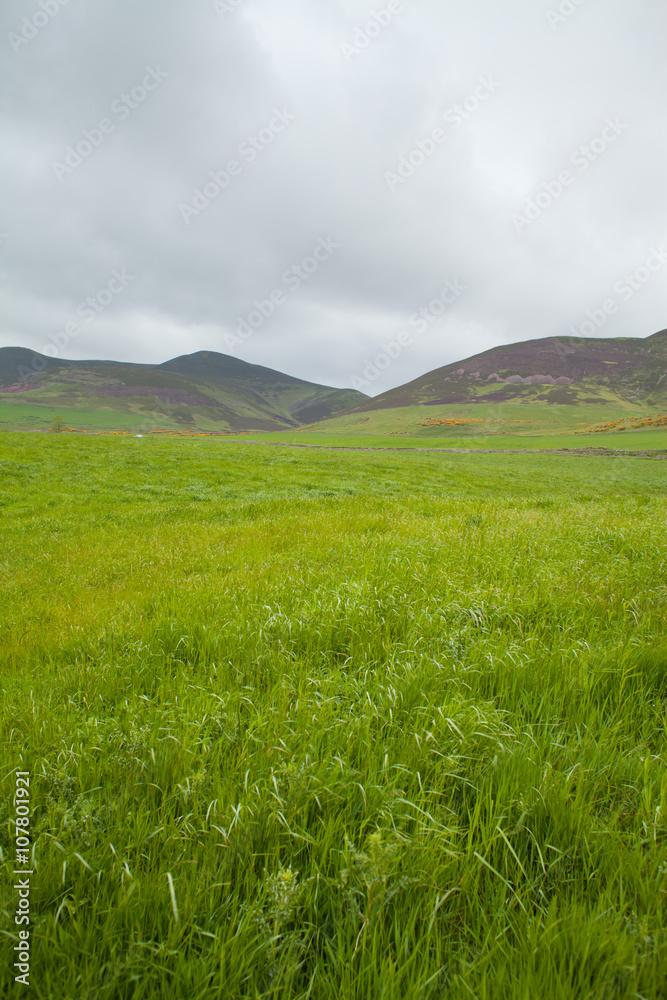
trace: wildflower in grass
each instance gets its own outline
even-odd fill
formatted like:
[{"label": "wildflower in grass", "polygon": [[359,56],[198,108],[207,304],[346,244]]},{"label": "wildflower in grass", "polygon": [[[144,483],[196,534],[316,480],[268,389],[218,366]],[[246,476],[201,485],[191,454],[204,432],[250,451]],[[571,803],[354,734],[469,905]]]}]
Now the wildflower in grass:
[{"label": "wildflower in grass", "polygon": [[299,874],[289,866],[285,868],[280,864],[278,871],[265,877],[261,889],[259,901],[251,920],[261,929],[267,949],[267,962],[265,971],[269,981],[273,981],[279,973],[284,974],[297,962],[296,956],[302,946],[300,933],[296,927],[286,932],[285,928],[294,918],[305,887],[311,880],[300,881]]},{"label": "wildflower in grass", "polygon": [[276,873],[265,876],[253,917],[253,921],[260,926],[267,936],[275,941],[280,936],[282,928],[293,918],[299,903],[305,884],[299,881],[299,873],[294,871],[289,865],[286,869],[281,865]]},{"label": "wildflower in grass", "polygon": [[345,834],[345,854],[349,865],[340,872],[339,885],[345,897],[362,923],[357,939],[355,954],[373,919],[393,897],[417,880],[408,877],[390,878],[400,843],[397,839],[385,839],[379,830],[369,835],[365,852],[359,851],[351,840]]},{"label": "wildflower in grass", "polygon": [[278,872],[267,877],[265,881],[265,887],[268,898],[268,912],[269,918],[273,925],[274,933],[279,933],[280,927],[291,918],[295,910],[303,888],[299,881],[299,873],[292,870],[291,866],[285,869],[281,866]]}]

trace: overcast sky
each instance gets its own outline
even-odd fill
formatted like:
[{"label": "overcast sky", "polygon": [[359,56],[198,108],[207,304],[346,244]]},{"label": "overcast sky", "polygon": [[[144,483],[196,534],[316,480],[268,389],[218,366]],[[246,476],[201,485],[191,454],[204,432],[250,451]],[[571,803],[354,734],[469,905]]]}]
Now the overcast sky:
[{"label": "overcast sky", "polygon": [[202,349],[224,352],[321,383],[347,387],[357,378],[372,395],[434,368],[500,344],[579,331],[585,335],[645,337],[667,326],[665,74],[664,43],[667,15],[664,0],[264,0],[4,0],[2,7],[2,106],[0,260],[3,287],[0,346],[23,346],[55,356],[157,362]]}]

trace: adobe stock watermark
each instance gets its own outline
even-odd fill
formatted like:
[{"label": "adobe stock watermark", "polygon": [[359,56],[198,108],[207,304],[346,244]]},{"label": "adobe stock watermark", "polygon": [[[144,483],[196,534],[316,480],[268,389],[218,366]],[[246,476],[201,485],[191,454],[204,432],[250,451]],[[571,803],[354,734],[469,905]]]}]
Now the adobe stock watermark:
[{"label": "adobe stock watermark", "polygon": [[551,9],[545,12],[545,16],[553,31],[555,30],[578,10],[587,0],[561,0],[556,9]]},{"label": "adobe stock watermark", "polygon": [[229,14],[234,13],[246,0],[212,0],[212,6],[220,18],[223,19]]},{"label": "adobe stock watermark", "polygon": [[239,159],[229,159],[223,169],[210,171],[209,180],[200,188],[195,188],[192,193],[191,203],[181,203],[178,208],[185,224],[189,224],[193,217],[197,217],[231,185],[233,178],[241,175],[246,166],[250,164],[295,120],[296,116],[285,109],[280,110],[276,108],[269,122],[255,134],[248,136],[239,143],[236,151]]},{"label": "adobe stock watermark", "polygon": [[150,93],[156,90],[169,75],[158,67],[146,66],[146,72],[141,81],[128,92],[122,93],[110,106],[111,113],[116,116],[117,122],[108,117],[101,118],[93,129],[83,129],[81,133],[82,137],[76,144],[65,147],[63,161],[54,160],[51,165],[57,179],[61,182],[64,178],[72,173],[100,147],[108,136],[116,130],[118,122],[126,120],[148,97]]},{"label": "adobe stock watermark", "polygon": [[632,272],[626,273],[614,283],[613,288],[617,298],[610,297],[604,300],[597,308],[586,311],[586,318],[577,325],[571,325],[568,332],[577,337],[593,335],[606,324],[608,318],[619,311],[619,298],[622,303],[626,303],[643,287],[649,282],[654,274],[667,264],[667,252],[664,247],[655,248],[651,247],[649,254],[643,263]]},{"label": "adobe stock watermark", "polygon": [[30,773],[26,771],[17,771],[15,777],[14,805],[15,847],[13,874],[17,880],[14,884],[14,888],[17,892],[17,902],[14,919],[14,923],[18,928],[18,944],[14,946],[14,967],[17,971],[14,980],[29,987],[30,965],[30,876],[34,874],[31,863],[30,854],[31,841],[30,832]]},{"label": "adobe stock watermark", "polygon": [[[412,150],[405,156],[399,156],[398,165],[395,171],[386,171],[383,176],[392,194],[411,177],[436,151],[447,140],[448,132],[444,127],[436,127],[425,137],[417,141]],[[485,102],[500,88],[501,84],[490,75],[485,77],[480,76],[474,90],[460,102],[449,107],[442,115],[443,122],[453,130],[457,129],[474,115]]]},{"label": "adobe stock watermark", "polygon": [[39,8],[30,16],[24,16],[21,22],[20,33],[10,32],[7,37],[14,53],[18,53],[23,45],[27,44],[38,35],[41,30],[49,24],[54,17],[58,14],[62,7],[68,4],[70,0],[39,0]]},{"label": "adobe stock watermark", "polygon": [[278,309],[286,304],[288,296],[284,288],[293,293],[297,292],[319,269],[321,265],[330,259],[333,254],[341,246],[330,236],[318,238],[311,255],[304,258],[299,264],[295,264],[285,270],[281,276],[281,287],[276,287],[269,292],[266,298],[252,301],[253,309],[245,316],[238,316],[235,333],[226,333],[222,336],[224,347],[233,352],[237,346],[248,340]]},{"label": "adobe stock watermark", "polygon": [[[61,330],[48,334],[49,343],[44,345],[40,353],[52,358],[58,357],[69,345],[71,341],[80,335],[84,328],[92,324],[127,287],[135,278],[124,268],[113,269],[106,284],[77,305],[75,313],[80,322],[72,320],[65,323]],[[42,370],[47,364],[41,356],[33,355],[32,370],[23,365],[18,366],[19,380]]]},{"label": "adobe stock watermark", "polygon": [[[533,199],[527,199],[522,213],[513,213],[512,222],[517,233],[520,234],[540,218],[547,209],[564,194],[565,190],[574,182],[576,175],[566,168],[559,172],[556,178],[543,183],[542,188]],[[616,117],[605,119],[605,126],[598,135],[587,144],[579,147],[570,154],[569,162],[578,169],[579,174],[583,173],[604,154],[607,150],[629,126]]]},{"label": "adobe stock watermark", "polygon": [[398,0],[389,0],[386,7],[373,11],[372,15],[364,25],[356,27],[351,42],[344,42],[340,43],[340,50],[349,64],[355,55],[358,55],[369,46],[372,40],[376,38],[383,32],[396,16],[404,12],[403,4]]},{"label": "adobe stock watermark", "polygon": [[[410,330],[401,330],[393,340],[380,345],[382,349],[374,358],[366,358],[361,375],[350,375],[351,388],[361,391],[365,391],[408,348],[414,343],[413,334]],[[468,287],[457,279],[446,279],[438,295],[427,304],[411,314],[408,319],[408,324],[419,334],[423,333],[458,300]]]}]

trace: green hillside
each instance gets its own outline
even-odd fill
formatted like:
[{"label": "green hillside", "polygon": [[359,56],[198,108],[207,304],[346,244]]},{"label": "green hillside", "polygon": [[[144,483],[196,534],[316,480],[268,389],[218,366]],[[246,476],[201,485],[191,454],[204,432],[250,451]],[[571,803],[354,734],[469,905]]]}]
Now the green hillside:
[{"label": "green hillside", "polygon": [[406,384],[381,394],[356,406],[358,412],[414,406],[434,406],[470,404],[545,403],[569,406],[587,405],[625,408],[628,404],[667,409],[667,329],[646,338],[585,338],[567,337],[545,338],[498,347],[431,371]]},{"label": "green hillside", "polygon": [[[662,441],[667,420],[667,330],[645,338],[592,339],[588,338],[546,338],[496,348],[429,372],[406,384],[366,400],[345,413],[319,422],[313,429],[319,435],[355,435],[404,439],[434,439],[452,441],[452,446],[465,442],[487,447],[511,447],[514,439],[535,439],[533,443],[524,440],[524,447],[537,446],[536,439],[558,436],[560,446],[575,447],[578,435],[614,438],[626,432],[638,448],[637,433],[651,433]],[[568,445],[559,440],[563,435],[575,438]]]},{"label": "green hillside", "polygon": [[406,406],[362,412],[354,411],[293,431],[271,436],[293,441],[337,444],[344,439],[370,446],[370,441],[382,439],[386,445],[424,447],[470,447],[487,449],[556,447],[573,448],[599,446],[636,449],[645,447],[664,448],[667,443],[667,407],[650,409],[642,404],[592,405],[546,404],[526,401],[522,403],[433,406]]},{"label": "green hillside", "polygon": [[0,348],[0,427],[44,428],[58,413],[74,429],[123,428],[150,431],[160,429],[183,429],[206,431],[266,431],[294,428],[335,415],[368,398],[354,390],[333,388],[312,383],[232,357],[205,351],[179,357],[160,365],[132,364],[110,361],[79,361],[52,359],[23,348]]}]

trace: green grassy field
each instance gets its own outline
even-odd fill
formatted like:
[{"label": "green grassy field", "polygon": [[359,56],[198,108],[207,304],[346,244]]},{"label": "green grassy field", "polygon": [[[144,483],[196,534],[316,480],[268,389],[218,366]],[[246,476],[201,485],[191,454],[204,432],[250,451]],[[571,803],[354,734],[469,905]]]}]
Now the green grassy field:
[{"label": "green grassy field", "polygon": [[[230,434],[235,439],[274,442],[323,444],[332,447],[343,446],[409,448],[430,447],[492,449],[578,448],[587,446],[642,450],[667,448],[667,426],[633,426],[635,422],[660,413],[641,404],[621,403],[617,399],[608,405],[556,405],[536,402],[407,407],[348,414],[318,422],[301,429]],[[55,416],[60,415],[67,426],[79,432],[103,433],[112,430],[148,433],[175,431],[229,432],[229,426],[193,409],[187,421],[178,419],[178,407],[166,407],[154,400],[102,397],[99,409],[89,409],[82,403],[76,407],[48,406],[46,396],[41,405],[20,401],[20,393],[0,400],[0,430],[49,430]],[[615,429],[597,430],[612,421],[620,422]]]},{"label": "green grassy field", "polygon": [[[0,438],[2,656],[0,845],[5,871],[0,909],[1,995],[52,1000],[130,1000],[228,998],[563,1000],[667,996],[667,781],[665,728],[667,701],[667,462],[657,458],[337,451],[261,447],[232,441],[5,433]],[[29,771],[33,868],[30,884],[30,991],[15,982],[14,771]]]},{"label": "green grassy field", "polygon": [[[530,401],[494,404],[475,402],[459,404],[408,406],[349,413],[322,421],[310,428],[320,433],[433,437],[473,437],[480,436],[495,438],[508,435],[526,437],[581,433],[608,421],[643,417],[649,412],[655,414],[663,411],[648,408],[645,403],[623,403],[617,397],[605,404],[560,405]],[[457,426],[433,426],[437,420],[458,420],[463,422]]]},{"label": "green grassy field", "polygon": [[514,449],[530,451],[542,449],[558,450],[567,449],[604,448],[621,451],[667,450],[667,428],[588,434],[555,434],[539,436],[500,435],[476,436],[396,436],[361,434],[337,434],[312,430],[227,435],[226,441],[257,442],[264,444],[285,444],[331,448],[412,450],[417,449],[470,449],[479,451]]},{"label": "green grassy field", "polygon": [[[123,429],[130,430],[139,427],[147,418],[132,413],[115,411],[111,409],[99,410],[80,408],[69,408],[31,404],[14,404],[0,399],[0,431],[14,430],[20,428],[39,430],[48,430],[55,416],[60,415],[68,426],[72,426],[77,430],[94,430]],[[179,427],[175,421],[170,424],[166,421],[167,426]]]}]

